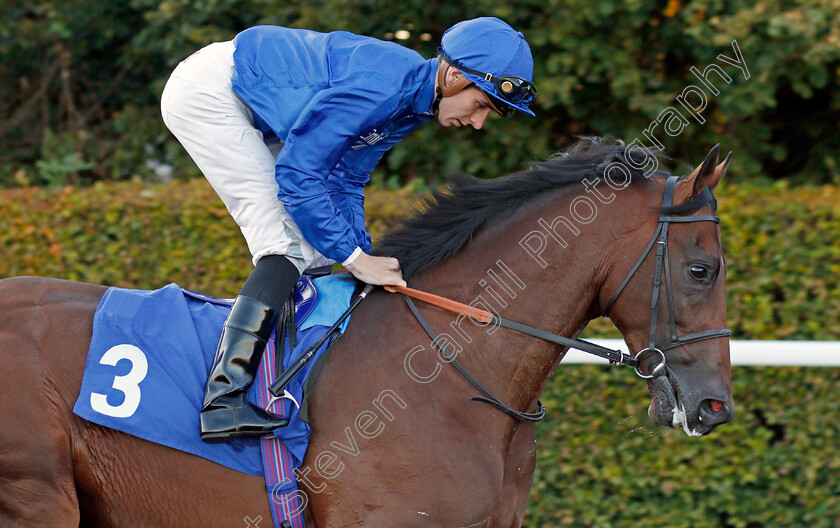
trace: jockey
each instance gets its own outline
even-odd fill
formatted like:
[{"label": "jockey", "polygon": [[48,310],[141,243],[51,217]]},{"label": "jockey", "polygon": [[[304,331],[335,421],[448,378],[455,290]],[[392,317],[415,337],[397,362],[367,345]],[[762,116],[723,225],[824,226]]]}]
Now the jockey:
[{"label": "jockey", "polygon": [[324,33],[263,25],[240,32],[232,41],[211,44],[179,63],[164,88],[161,103],[163,121],[191,156],[240,227],[253,258],[254,267],[236,299],[226,321],[207,383],[200,419],[202,439],[221,442],[237,436],[269,434],[283,423],[247,402],[247,394],[279,312],[302,272],[321,273],[337,261],[364,283],[379,285],[405,285],[397,259],[371,256],[371,238],[365,227],[363,189],[381,156],[425,121],[436,119],[442,125],[480,129],[492,110],[507,118],[517,112],[534,115],[528,107],[536,95],[531,52],[522,34],[497,18],[479,18],[458,23],[443,34],[438,58],[425,60],[415,52],[397,44],[343,32]]}]

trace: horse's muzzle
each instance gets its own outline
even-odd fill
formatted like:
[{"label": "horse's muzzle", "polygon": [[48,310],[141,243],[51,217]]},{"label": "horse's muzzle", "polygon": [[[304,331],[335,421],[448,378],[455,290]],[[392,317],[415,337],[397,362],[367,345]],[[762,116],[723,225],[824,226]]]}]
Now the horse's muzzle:
[{"label": "horse's muzzle", "polygon": [[706,436],[718,426],[733,420],[735,414],[734,403],[730,395],[716,394],[712,391],[705,391],[701,389],[688,391],[681,387],[670,372],[666,375],[647,380],[652,399],[648,414],[655,422],[675,428],[681,428],[690,436]]}]

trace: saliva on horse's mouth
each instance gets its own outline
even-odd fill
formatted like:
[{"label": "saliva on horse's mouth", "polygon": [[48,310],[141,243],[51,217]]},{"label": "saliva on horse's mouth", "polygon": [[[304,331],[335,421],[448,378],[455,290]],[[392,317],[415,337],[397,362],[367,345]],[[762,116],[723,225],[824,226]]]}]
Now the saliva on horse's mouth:
[{"label": "saliva on horse's mouth", "polygon": [[[704,433],[700,432],[695,429],[690,429],[687,422],[688,418],[681,396],[680,392],[669,375],[669,380],[674,391],[675,406],[672,410],[672,420],[671,427],[678,429],[682,429],[689,437],[701,437],[708,433]],[[698,420],[702,421],[702,416],[698,413]]]},{"label": "saliva on horse's mouth", "polygon": [[674,398],[675,402],[672,410],[673,416],[671,426],[675,428],[681,428],[686,426],[687,418],[685,410],[679,391],[674,387]]},{"label": "saliva on horse's mouth", "polygon": [[668,405],[672,406],[669,410],[671,415],[668,426],[674,429],[683,429],[690,436],[703,436],[695,430],[688,429],[687,418],[687,414],[682,400],[681,393],[673,377],[668,372],[660,377],[665,377],[667,381],[663,380],[663,386],[660,387],[661,392],[655,407],[660,411],[657,414],[664,417]]}]

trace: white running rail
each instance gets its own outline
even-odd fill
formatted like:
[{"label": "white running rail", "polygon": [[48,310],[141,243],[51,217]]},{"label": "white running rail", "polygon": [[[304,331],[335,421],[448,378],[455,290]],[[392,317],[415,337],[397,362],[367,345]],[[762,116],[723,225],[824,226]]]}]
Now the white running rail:
[{"label": "white running rail", "polygon": [[[840,366],[840,341],[786,341],[764,340],[730,340],[730,358],[733,366],[809,366],[836,367]],[[570,350],[561,364],[607,364],[607,360],[576,350]],[[586,339],[595,343],[609,348],[623,350],[626,354],[628,350],[624,341],[619,339]]]}]

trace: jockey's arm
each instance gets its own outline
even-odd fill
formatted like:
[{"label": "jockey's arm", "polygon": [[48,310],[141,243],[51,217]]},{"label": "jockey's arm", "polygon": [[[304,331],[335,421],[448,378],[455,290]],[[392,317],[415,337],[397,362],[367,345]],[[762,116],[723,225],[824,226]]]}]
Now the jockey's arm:
[{"label": "jockey's arm", "polygon": [[350,171],[340,162],[363,131],[390,114],[395,101],[371,87],[377,84],[372,82],[352,90],[324,90],[315,97],[293,127],[277,160],[275,174],[279,187],[278,195],[307,241],[325,256],[345,265],[355,276],[366,283],[404,285],[397,259],[370,256],[371,246],[370,237],[365,228],[363,187],[369,179],[369,172],[387,148],[383,145],[364,159],[359,170]]},{"label": "jockey's arm", "polygon": [[[369,175],[362,176],[344,171],[340,163],[328,180],[331,197],[348,220],[360,244],[360,250],[352,261],[344,266],[360,280],[369,284],[400,285],[405,286],[398,260],[391,258],[370,256],[372,249],[370,234],[366,231],[364,203],[364,185],[369,179]],[[382,154],[375,158],[378,161]]]},{"label": "jockey's arm", "polygon": [[353,89],[329,89],[319,92],[296,121],[286,139],[286,143],[276,161],[275,176],[279,186],[278,196],[297,225],[306,240],[323,255],[340,263],[345,263],[364,242],[358,238],[350,223],[352,219],[345,218],[331,197],[327,181],[343,156],[364,129],[388,114],[395,103],[374,88],[377,83],[373,82]]},{"label": "jockey's arm", "polygon": [[347,151],[330,176],[328,182],[334,201],[339,204],[342,211],[347,211],[346,216],[350,222],[360,244],[361,252],[352,264],[348,263],[345,267],[361,280],[370,284],[384,284],[405,286],[397,259],[371,256],[372,247],[370,234],[366,231],[364,203],[364,187],[370,179],[370,174],[385,153],[395,144],[403,139],[417,127],[419,122],[408,117],[391,124],[386,131],[382,131],[385,135],[373,144],[363,147],[357,143],[354,147]]}]

